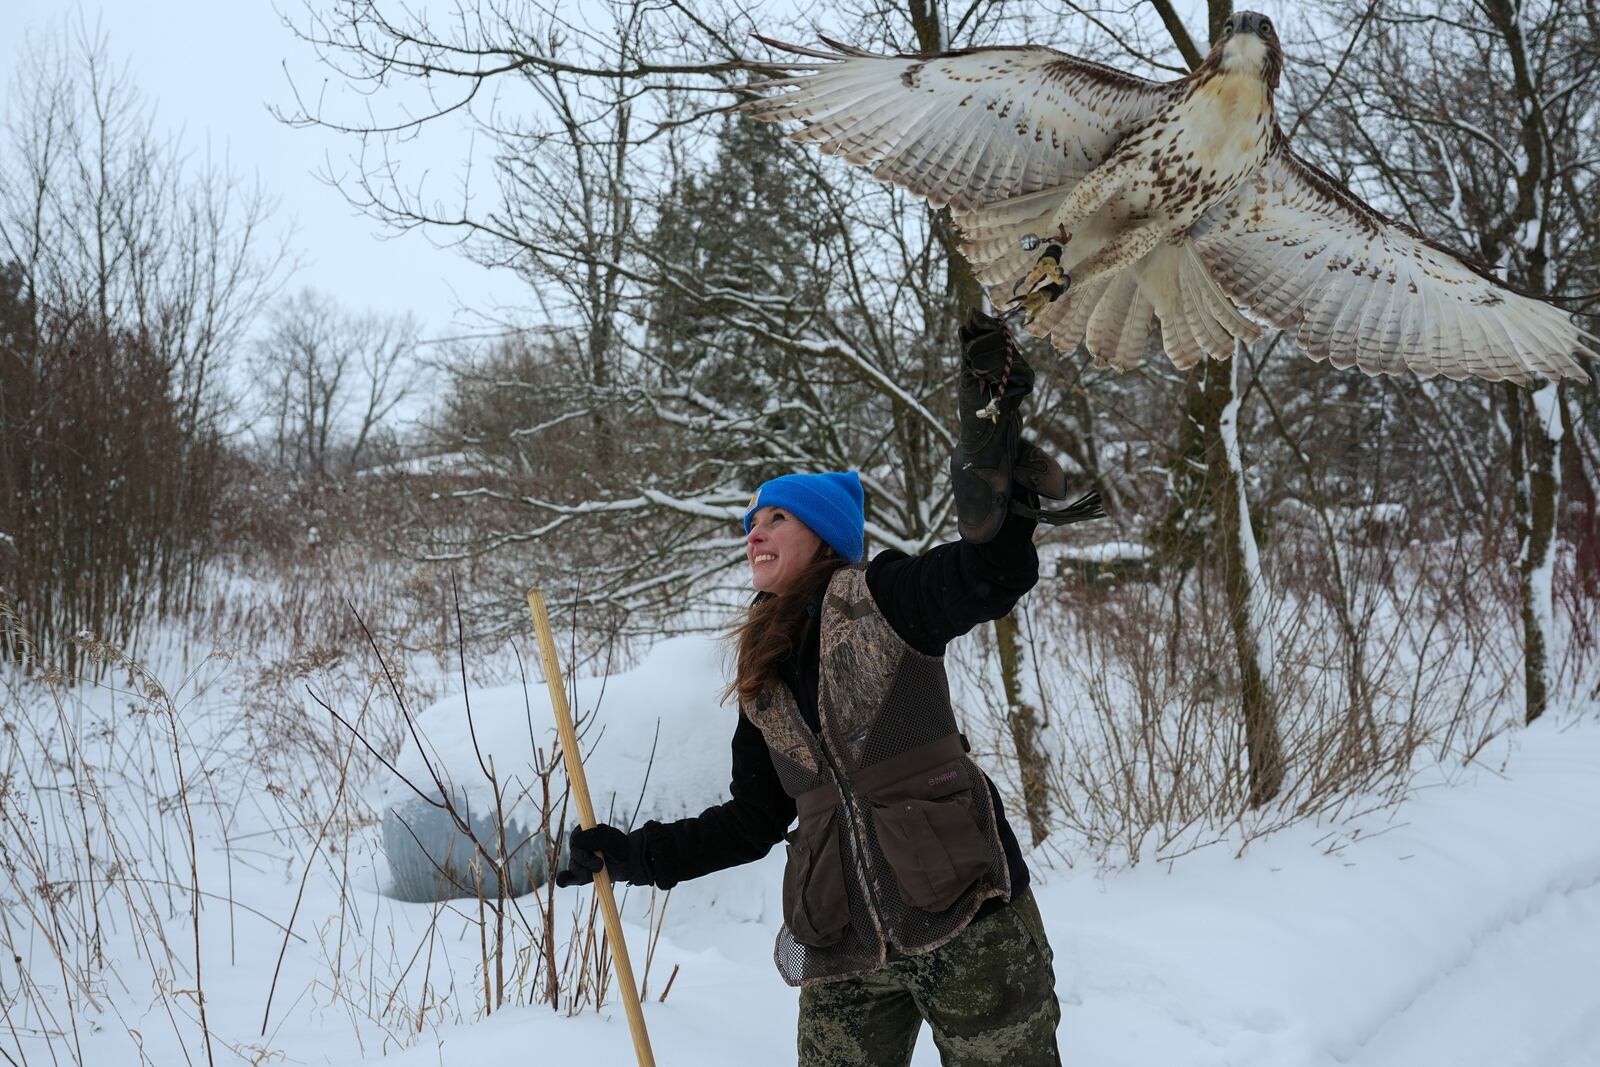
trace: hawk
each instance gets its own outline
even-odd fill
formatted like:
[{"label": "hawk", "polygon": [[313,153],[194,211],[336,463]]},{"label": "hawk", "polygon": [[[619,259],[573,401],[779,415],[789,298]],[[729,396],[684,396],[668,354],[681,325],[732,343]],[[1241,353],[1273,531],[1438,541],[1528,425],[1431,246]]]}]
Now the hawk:
[{"label": "hawk", "polygon": [[791,138],[846,160],[951,212],[960,247],[995,305],[1024,317],[1025,328],[1065,353],[1083,344],[1097,364],[1125,370],[1139,363],[1156,319],[1166,354],[1179,368],[1232,355],[1235,341],[1261,337],[1262,323],[1291,332],[1311,358],[1367,372],[1497,380],[1588,378],[1579,358],[1600,355],[1600,341],[1551,304],[1518,292],[1480,268],[1370,206],[1294,151],[1276,119],[1274,99],[1284,59],[1272,21],[1257,12],[1233,14],[1204,62],[1183,78],[1160,83],[1040,46],[986,47],[923,55],[880,56],[824,38],[827,51],[759,39],[802,60],[759,64],[774,77],[749,87],[768,94],[738,105],[759,120],[800,122]]}]

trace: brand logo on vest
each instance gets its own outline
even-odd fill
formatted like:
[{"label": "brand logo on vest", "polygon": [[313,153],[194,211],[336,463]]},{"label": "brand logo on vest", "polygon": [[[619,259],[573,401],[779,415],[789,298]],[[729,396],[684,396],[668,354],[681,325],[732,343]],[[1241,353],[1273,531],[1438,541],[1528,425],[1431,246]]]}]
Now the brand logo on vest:
[{"label": "brand logo on vest", "polygon": [[955,779],[959,777],[959,772],[953,769],[929,778],[927,782],[928,786],[935,787]]}]

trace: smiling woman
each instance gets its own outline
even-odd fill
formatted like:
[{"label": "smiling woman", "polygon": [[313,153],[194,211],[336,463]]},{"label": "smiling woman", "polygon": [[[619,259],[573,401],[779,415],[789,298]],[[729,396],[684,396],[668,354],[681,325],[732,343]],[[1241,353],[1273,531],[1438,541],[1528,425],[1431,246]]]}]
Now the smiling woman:
[{"label": "smiling woman", "polygon": [[[759,491],[745,516],[747,558],[750,562],[752,587],[759,592],[783,594],[824,548],[844,559],[853,559],[861,553],[860,535],[856,534],[854,545],[846,543],[842,549],[829,543],[795,514],[782,490],[787,487],[797,496],[800,492],[796,479],[805,478],[847,480],[844,475],[792,475],[763,486],[770,503],[764,502]],[[859,515],[862,497],[858,477],[852,473],[847,478],[854,491],[854,506]]]},{"label": "smiling woman", "polygon": [[[690,818],[625,830],[605,825],[572,831],[569,868],[556,875],[559,885],[584,884],[603,866],[618,880],[664,887],[763,857],[780,840],[788,849],[775,960],[786,983],[800,987],[798,1057],[801,1067],[904,1067],[925,1019],[948,1067],[1044,1067],[1060,1064],[1054,1036],[1059,1017],[1049,947],[1029,888],[1029,874],[993,783],[967,753],[941,659],[948,641],[1008,612],[1037,579],[1036,520],[1035,495],[1009,486],[1014,467],[1003,463],[990,523],[958,525],[964,537],[914,556],[890,549],[864,561],[864,496],[855,471],[787,475],[763,483],[742,517],[754,596],[735,632],[737,671],[727,690],[740,708],[732,744],[731,799]],[[990,319],[964,334],[969,368],[974,349],[1004,336],[1004,326]],[[1015,452],[1016,437],[1008,428],[991,442]]]},{"label": "smiling woman", "polygon": [[744,522],[752,585],[758,594],[737,631],[736,673],[725,692],[745,706],[757,700],[776,669],[795,652],[796,635],[803,633],[808,620],[817,616],[815,601],[837,569],[860,558],[864,551],[862,489],[856,472],[786,475],[763,484],[747,506]]},{"label": "smiling woman", "polygon": [[751,565],[752,587],[761,592],[781,593],[789,587],[808,561],[814,560],[823,547],[821,539],[798,519],[794,519],[782,508],[770,507],[757,514],[747,540],[747,557]]}]

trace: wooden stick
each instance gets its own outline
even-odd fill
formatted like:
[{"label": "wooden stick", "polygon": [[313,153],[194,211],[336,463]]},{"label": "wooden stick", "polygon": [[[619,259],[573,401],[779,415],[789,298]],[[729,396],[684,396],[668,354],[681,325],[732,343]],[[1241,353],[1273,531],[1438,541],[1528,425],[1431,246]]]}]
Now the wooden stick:
[{"label": "wooden stick", "polygon": [[[566,696],[562,672],[542,591],[534,587],[528,593],[528,602],[539,644],[545,678],[557,725],[562,753],[581,826],[586,829],[597,824],[584,772],[578,738]],[[655,1067],[639,999],[639,991],[631,968],[619,913],[608,872],[603,869],[594,875],[594,882],[638,1061],[640,1067]]]}]

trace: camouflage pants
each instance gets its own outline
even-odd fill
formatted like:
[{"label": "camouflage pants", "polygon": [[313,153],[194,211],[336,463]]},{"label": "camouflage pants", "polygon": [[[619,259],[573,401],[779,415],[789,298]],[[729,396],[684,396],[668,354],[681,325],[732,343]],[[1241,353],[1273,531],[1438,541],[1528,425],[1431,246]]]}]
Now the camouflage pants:
[{"label": "camouflage pants", "polygon": [[800,1067],[904,1067],[909,1063],[923,1019],[928,1021],[945,1067],[1060,1067],[1055,1035],[1061,1012],[1054,992],[1053,959],[1034,898],[1028,891],[1012,903],[978,920],[947,944],[930,953],[913,956],[893,955],[883,968],[865,976],[804,987],[800,993],[798,1045]]}]

